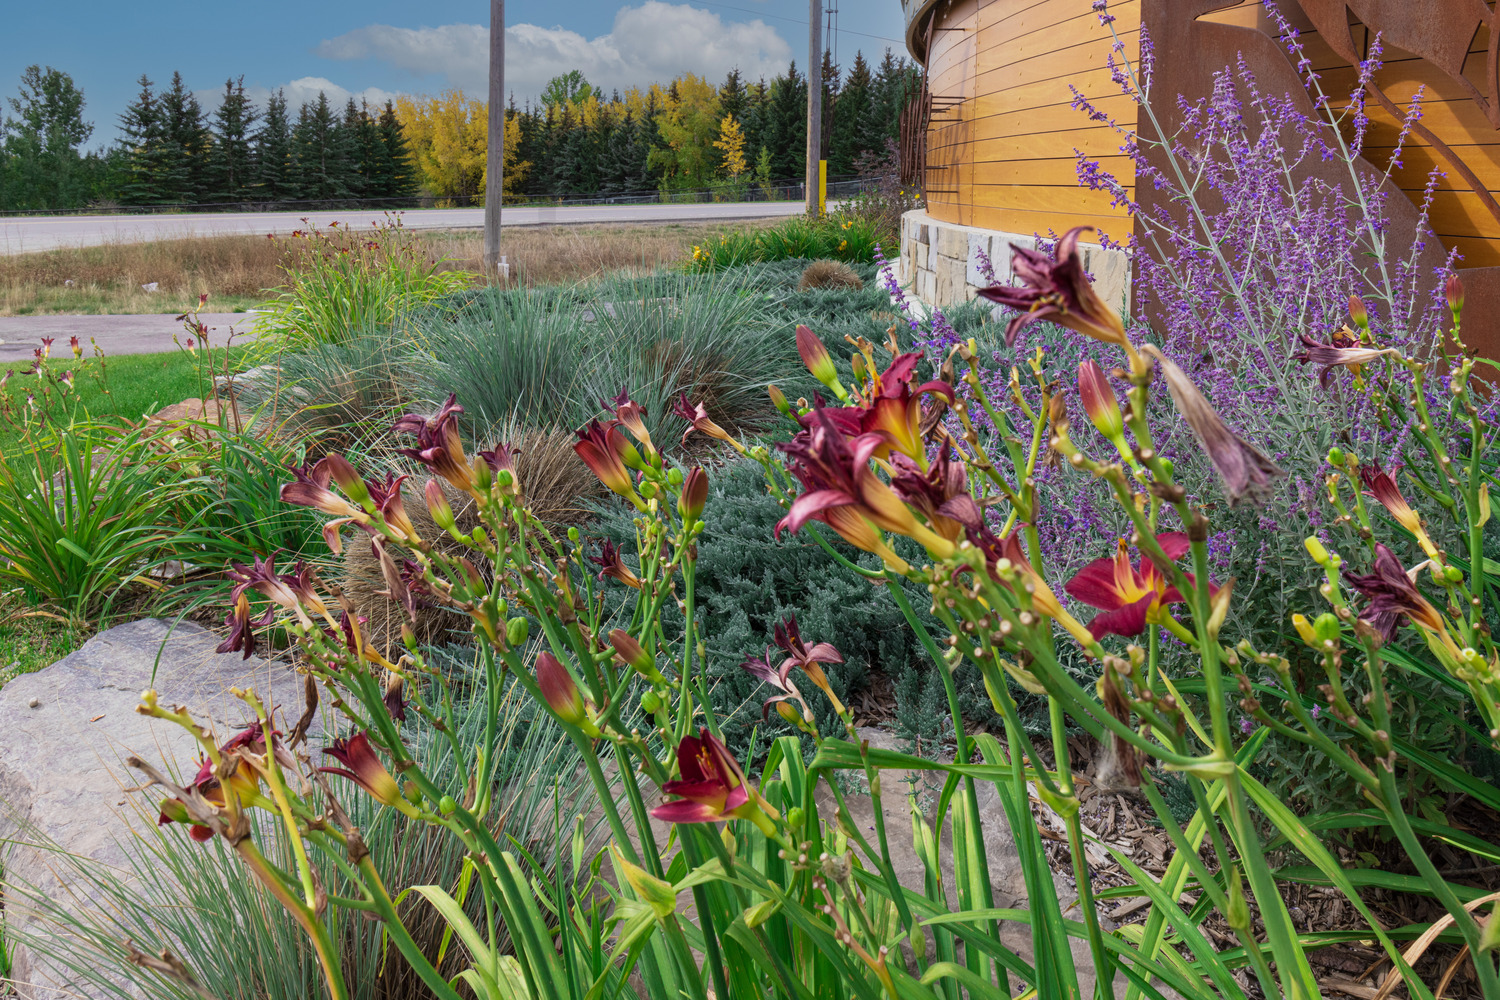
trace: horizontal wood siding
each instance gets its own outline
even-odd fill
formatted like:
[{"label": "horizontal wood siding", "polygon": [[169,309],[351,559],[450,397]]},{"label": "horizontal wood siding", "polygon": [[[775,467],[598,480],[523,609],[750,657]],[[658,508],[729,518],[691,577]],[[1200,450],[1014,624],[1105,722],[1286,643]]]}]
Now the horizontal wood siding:
[{"label": "horizontal wood siding", "polygon": [[[1135,108],[1111,80],[1106,63],[1112,40],[1087,0],[960,0],[937,10],[928,66],[929,88],[936,101],[928,138],[927,211],[939,220],[1025,234],[1059,232],[1074,225],[1095,225],[1119,240],[1128,235],[1129,219],[1107,193],[1084,190],[1077,183],[1075,150],[1100,159],[1127,184],[1134,182],[1133,164],[1118,151],[1123,140],[1115,131],[1072,107],[1073,85],[1126,127],[1134,127]],[[1123,0],[1110,7],[1128,51],[1134,47],[1139,25],[1139,0]]]},{"label": "horizontal wood siding", "polygon": [[[1135,127],[1135,107],[1112,80],[1106,62],[1112,40],[1086,0],[956,0],[936,10],[929,57],[929,87],[937,102],[928,138],[928,213],[943,221],[1023,233],[1059,231],[1076,224],[1093,224],[1119,239],[1127,235],[1129,219],[1107,194],[1078,188],[1075,150],[1099,159],[1127,185],[1134,181],[1132,164],[1118,152],[1122,139],[1105,124],[1092,122],[1072,106],[1074,86],[1124,127]],[[1440,136],[1500,201],[1500,134],[1462,86],[1420,59],[1387,45],[1376,82],[1394,101],[1405,106],[1421,89],[1421,123]],[[1462,267],[1500,265],[1500,221],[1438,152],[1416,136],[1408,136],[1391,177],[1418,204],[1433,170],[1440,170],[1430,220],[1445,245],[1463,254]],[[1326,93],[1345,102],[1357,76],[1289,3],[1302,43]],[[1371,100],[1366,157],[1383,169],[1396,146],[1403,124]],[[1208,15],[1206,20],[1268,31],[1272,23],[1260,0]],[[1128,57],[1134,60],[1140,13],[1139,0],[1110,3]],[[1488,32],[1482,27],[1471,43],[1464,76],[1483,92]],[[1367,41],[1364,27],[1355,27],[1356,43]]]}]

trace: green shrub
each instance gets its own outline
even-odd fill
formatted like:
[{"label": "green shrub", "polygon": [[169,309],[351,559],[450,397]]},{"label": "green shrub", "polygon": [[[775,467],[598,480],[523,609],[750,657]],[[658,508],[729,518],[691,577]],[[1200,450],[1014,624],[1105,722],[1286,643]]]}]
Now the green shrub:
[{"label": "green shrub", "polygon": [[400,225],[399,215],[371,231],[354,232],[338,228],[298,230],[293,236],[306,242],[303,251],[287,269],[288,285],[267,305],[258,327],[262,336],[282,346],[347,342],[357,334],[388,327],[411,309],[469,286],[475,277],[467,272],[439,270],[440,261],[425,255],[413,234]]},{"label": "green shrub", "polygon": [[713,272],[747,264],[794,259],[802,260],[831,259],[849,263],[870,263],[874,261],[876,245],[890,238],[862,217],[850,215],[831,215],[814,220],[804,217],[792,217],[771,228],[733,231],[721,234],[717,243],[711,241],[694,247],[685,268],[693,272]]}]

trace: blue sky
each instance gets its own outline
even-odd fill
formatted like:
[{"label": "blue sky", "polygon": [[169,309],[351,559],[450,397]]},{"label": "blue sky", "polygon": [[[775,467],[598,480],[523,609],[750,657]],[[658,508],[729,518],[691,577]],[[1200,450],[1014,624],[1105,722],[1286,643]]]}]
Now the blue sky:
[{"label": "blue sky", "polygon": [[[434,92],[453,86],[483,95],[489,3],[479,0],[415,3],[264,0],[254,4],[165,0],[147,5],[75,0],[67,3],[9,3],[0,35],[0,97],[14,96],[22,70],[29,64],[51,65],[70,73],[86,94],[86,116],[96,124],[90,148],[115,139],[115,119],[136,92],[135,80],[144,72],[160,85],[177,69],[208,105],[227,77],[243,75],[247,89],[258,99],[282,86],[294,105],[324,89],[341,102],[348,93],[379,101],[392,94]],[[520,99],[538,93],[549,77],[575,67],[606,88],[648,83],[690,70],[719,80],[734,64],[753,77],[782,70],[790,58],[806,63],[808,0],[507,0],[507,85]],[[902,56],[900,0],[837,0],[840,31],[836,40],[840,61],[847,66],[857,48],[877,57],[888,45]]]}]

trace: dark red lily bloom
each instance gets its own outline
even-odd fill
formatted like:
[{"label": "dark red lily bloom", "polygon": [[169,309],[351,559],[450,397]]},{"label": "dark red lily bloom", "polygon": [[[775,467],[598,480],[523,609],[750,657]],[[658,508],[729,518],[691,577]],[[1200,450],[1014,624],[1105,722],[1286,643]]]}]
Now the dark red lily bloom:
[{"label": "dark red lily bloom", "polygon": [[[219,747],[220,759],[233,761],[234,765],[227,782],[240,800],[258,794],[260,784],[258,772],[242,755],[241,751],[259,756],[266,752],[266,742],[259,721],[249,725]],[[193,781],[186,786],[187,791],[196,793],[212,806],[223,809],[227,803],[224,784],[215,773],[213,762],[205,757],[200,763],[200,767]],[[209,827],[193,820],[184,803],[178,797],[161,801],[157,825],[180,823],[190,826],[189,834],[196,841],[207,842],[215,832]]]},{"label": "dark red lily bloom", "polygon": [[620,432],[615,421],[605,423],[593,418],[589,423],[575,432],[579,440],[574,445],[575,452],[604,484],[613,491],[628,498],[634,496],[635,492],[627,466],[638,468],[643,467],[639,454]]},{"label": "dark red lily bloom", "polygon": [[1447,635],[1443,620],[1434,606],[1423,597],[1397,557],[1384,545],[1377,542],[1375,546],[1376,555],[1372,573],[1367,575],[1354,574],[1347,569],[1342,570],[1345,580],[1369,600],[1361,618],[1379,632],[1385,642],[1392,641],[1402,616],[1429,632]]},{"label": "dark red lily bloom", "polygon": [[704,727],[697,737],[688,736],[681,741],[676,750],[679,778],[663,784],[663,792],[680,798],[664,803],[651,811],[654,817],[668,823],[692,823],[715,822],[746,815],[756,807],[751,803],[750,789],[742,770],[721,742]]},{"label": "dark red lily bloom", "polygon": [[948,540],[956,542],[967,530],[978,527],[982,522],[983,512],[968,490],[965,463],[953,459],[951,441],[945,441],[938,455],[924,473],[913,461],[902,454],[893,455],[890,461],[895,472],[891,481],[892,488],[897,495],[922,515],[933,529]]},{"label": "dark red lily bloom", "polygon": [[[790,679],[790,672],[797,662],[791,658],[784,658],[778,668],[770,664],[773,654],[768,646],[763,658],[746,657],[740,667],[752,676],[775,689],[778,693],[763,703],[763,720],[767,718],[771,707],[775,705],[779,713],[790,722],[800,727],[813,723],[814,717],[800,691]],[[794,701],[802,707],[800,712],[790,704]]]},{"label": "dark red lily bloom", "polygon": [[1254,504],[1271,494],[1273,481],[1286,473],[1260,451],[1231,431],[1179,366],[1153,345],[1147,345],[1141,350],[1156,361],[1162,370],[1175,405],[1220,476],[1226,496],[1232,507],[1247,499]]},{"label": "dark red lily bloom", "polygon": [[1336,367],[1346,367],[1357,376],[1362,366],[1383,355],[1397,353],[1394,349],[1377,349],[1358,346],[1358,338],[1343,335],[1353,333],[1346,327],[1333,335],[1331,343],[1322,343],[1302,333],[1297,334],[1305,349],[1293,355],[1294,359],[1304,364],[1311,362],[1322,367],[1319,373],[1320,386],[1326,389]]},{"label": "dark red lily bloom", "polygon": [[[1102,611],[1087,626],[1095,640],[1109,634],[1131,637],[1145,633],[1148,624],[1163,621],[1166,605],[1183,602],[1184,598],[1156,565],[1142,554],[1138,566],[1131,566],[1123,539],[1114,557],[1097,559],[1086,566],[1065,585],[1066,592],[1074,598]],[[1166,557],[1175,561],[1190,549],[1188,535],[1178,532],[1159,534],[1156,540]],[[1210,584],[1211,592],[1218,588]]]},{"label": "dark red lily bloom", "polygon": [[415,414],[405,414],[393,424],[392,432],[411,434],[417,439],[415,448],[401,449],[402,453],[419,462],[457,488],[471,494],[475,492],[472,469],[464,452],[458,426],[457,415],[464,412],[463,407],[456,403],[456,394],[451,394],[435,414],[427,417]]},{"label": "dark red lily bloom", "polygon": [[838,713],[842,714],[844,710],[843,704],[833,691],[820,663],[843,663],[843,657],[834,646],[826,642],[819,642],[810,647],[803,642],[795,612],[775,626],[773,638],[776,645],[786,653],[787,657],[778,669],[778,675],[783,675],[794,666],[799,667],[828,698]]},{"label": "dark red lily bloom", "polygon": [[288,466],[288,470],[295,476],[295,482],[281,486],[279,495],[282,502],[310,507],[333,516],[350,520],[359,520],[367,517],[366,511],[360,506],[341,497],[328,487],[335,480],[347,495],[356,496],[366,487],[355,469],[341,455],[330,454],[310,466]]},{"label": "dark red lily bloom", "polygon": [[931,380],[913,389],[910,385],[920,353],[907,353],[896,357],[886,371],[876,377],[876,390],[860,412],[860,429],[865,433],[877,432],[886,435],[888,446],[877,451],[879,457],[886,457],[892,449],[913,459],[921,465],[926,461],[926,448],[923,438],[924,423],[920,397],[929,394],[941,396],[951,404],[956,398],[952,387],[945,381]]},{"label": "dark red lily bloom", "polygon": [[339,738],[323,750],[324,754],[338,761],[343,767],[319,767],[318,771],[344,777],[357,783],[376,800],[386,805],[396,805],[401,799],[400,789],[396,781],[376,755],[366,733],[361,732],[349,737]]},{"label": "dark red lily bloom", "polygon": [[1006,325],[1006,342],[1012,347],[1021,330],[1031,323],[1048,320],[1099,340],[1131,349],[1120,316],[1099,298],[1085,272],[1077,247],[1082,233],[1094,228],[1085,226],[1072,228],[1058,240],[1051,257],[1039,251],[1012,245],[1012,273],[1022,280],[1019,286],[995,285],[979,290],[979,297],[1021,312]]},{"label": "dark red lily bloom", "polygon": [[626,388],[622,385],[617,395],[611,399],[601,401],[605,408],[613,408],[616,420],[630,432],[637,442],[650,451],[655,451],[644,423],[646,410],[630,398]]},{"label": "dark red lily bloom", "polygon": [[232,602],[232,607],[226,616],[225,624],[230,630],[228,637],[214,649],[216,653],[228,653],[243,650],[243,659],[249,659],[254,653],[256,646],[255,628],[264,627],[272,621],[276,609],[269,605],[259,620],[253,617],[248,597],[242,591]]},{"label": "dark red lily bloom", "polygon": [[406,539],[415,539],[417,535],[416,529],[405,512],[401,489],[401,483],[412,477],[408,475],[395,476],[388,472],[383,483],[378,481],[366,481],[365,486],[371,499],[389,527]]},{"label": "dark red lily bloom", "polygon": [[75,359],[81,358],[83,352],[79,338],[76,336],[70,336],[70,347]]},{"label": "dark red lily bloom", "polygon": [[639,590],[642,586],[642,582],[624,562],[619,548],[609,539],[600,540],[600,551],[598,555],[590,555],[589,560],[602,568],[598,578],[601,582],[605,577],[611,577],[628,586]]},{"label": "dark red lily bloom", "polygon": [[692,404],[689,400],[687,394],[683,393],[672,404],[671,411],[674,415],[688,422],[689,426],[683,434],[681,443],[685,444],[689,435],[695,430],[722,441],[734,443],[733,438],[721,427],[710,419],[703,404]]},{"label": "dark red lily bloom", "polygon": [[42,337],[41,342],[42,346],[41,350],[40,357],[50,357],[51,349],[55,339],[51,337]]},{"label": "dark red lily bloom", "polygon": [[804,492],[794,502],[789,512],[776,526],[777,536],[784,528],[796,532],[809,520],[826,520],[825,513],[829,508],[849,506],[881,529],[911,535],[920,528],[911,512],[889,486],[878,478],[870,466],[870,460],[887,442],[882,434],[863,434],[850,438],[838,425],[828,409],[820,408],[810,414],[809,426],[790,441],[777,446],[789,456],[791,470],[804,485]]}]

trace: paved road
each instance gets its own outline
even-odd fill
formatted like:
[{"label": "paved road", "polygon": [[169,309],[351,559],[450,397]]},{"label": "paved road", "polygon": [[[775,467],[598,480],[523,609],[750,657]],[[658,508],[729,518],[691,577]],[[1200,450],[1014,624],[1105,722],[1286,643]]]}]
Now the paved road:
[{"label": "paved road", "polygon": [[[150,215],[97,215],[0,218],[0,254],[12,254],[114,242],[138,242],[198,235],[285,234],[305,225],[304,218],[323,228],[333,221],[364,228],[383,218],[381,212],[372,210],[331,212],[231,213],[193,213]],[[799,201],[668,205],[534,206],[506,208],[503,217],[504,226],[524,226],[668,222],[689,223],[790,216],[802,213],[805,205]],[[414,229],[455,229],[483,227],[483,209],[421,209],[404,211],[403,224]]]},{"label": "paved road", "polygon": [[[173,315],[61,315],[49,316],[0,317],[0,367],[31,360],[43,337],[52,337],[51,358],[66,359],[71,357],[69,338],[77,335],[86,354],[92,355],[91,339],[96,341],[107,357],[125,354],[155,353],[175,350],[173,335],[177,334],[180,343],[185,344],[187,333]],[[198,318],[210,328],[210,341],[213,346],[224,346],[233,324],[234,343],[244,343],[255,318],[248,314],[204,314]]]}]

